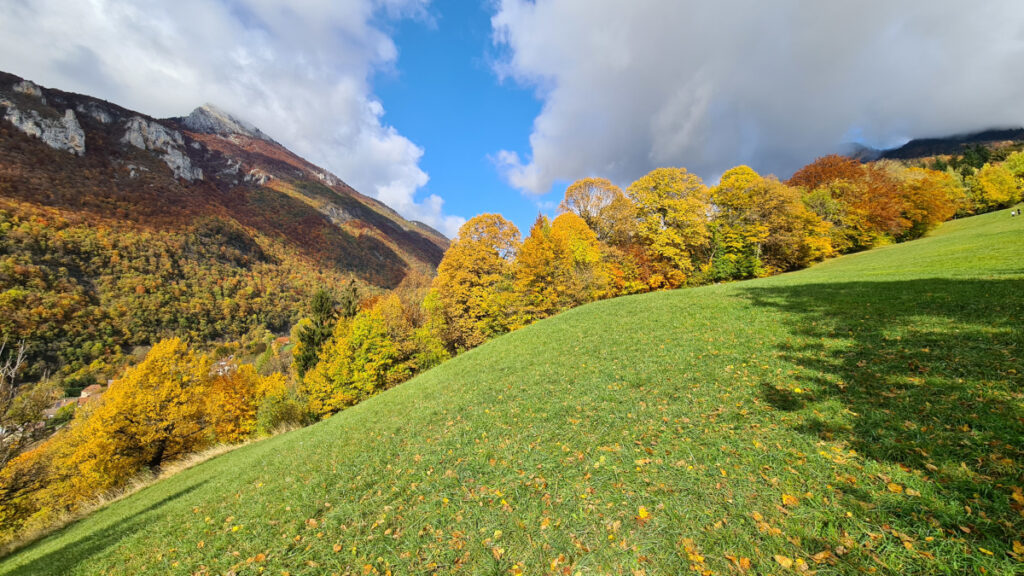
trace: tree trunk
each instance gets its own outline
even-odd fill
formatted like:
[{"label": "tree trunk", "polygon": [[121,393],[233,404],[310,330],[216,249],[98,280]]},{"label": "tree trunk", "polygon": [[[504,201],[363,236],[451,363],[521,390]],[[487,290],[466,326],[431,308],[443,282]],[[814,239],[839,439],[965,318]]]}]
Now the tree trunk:
[{"label": "tree trunk", "polygon": [[155,472],[158,471],[166,449],[167,439],[163,438],[156,443],[156,450],[147,465],[149,469]]}]

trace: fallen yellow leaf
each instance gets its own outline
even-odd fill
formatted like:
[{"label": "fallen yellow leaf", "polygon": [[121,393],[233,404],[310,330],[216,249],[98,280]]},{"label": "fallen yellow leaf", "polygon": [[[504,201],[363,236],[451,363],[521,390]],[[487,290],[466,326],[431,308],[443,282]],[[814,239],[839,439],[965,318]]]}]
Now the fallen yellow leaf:
[{"label": "fallen yellow leaf", "polygon": [[724,556],[742,573],[749,571],[751,567],[751,563],[749,558],[743,557],[736,558],[735,556],[729,555]]},{"label": "fallen yellow leaf", "polygon": [[775,555],[774,560],[784,568],[788,569],[793,566],[793,560],[788,557],[780,555]]}]

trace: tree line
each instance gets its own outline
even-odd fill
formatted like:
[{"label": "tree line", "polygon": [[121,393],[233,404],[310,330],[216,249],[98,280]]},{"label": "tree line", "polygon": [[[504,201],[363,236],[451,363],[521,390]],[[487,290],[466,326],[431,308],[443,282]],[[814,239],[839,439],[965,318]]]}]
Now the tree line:
[{"label": "tree line", "polygon": [[575,305],[620,295],[766,276],[801,268],[820,260],[885,244],[919,238],[949,218],[999,209],[1020,202],[1024,154],[1016,153],[1000,164],[986,164],[970,175],[955,170],[939,171],[885,160],[866,164],[838,155],[825,156],[800,169],[786,183],[742,165],[726,171],[717,185],[707,188],[700,178],[682,168],[657,168],[622,190],[603,178],[580,179],[568,188],[554,221],[540,215],[524,240],[513,224],[496,214],[484,214],[466,222],[445,255],[424,306],[438,335],[452,354]]},{"label": "tree line", "polygon": [[312,314],[292,330],[298,343],[293,370],[297,391],[314,417],[325,417],[494,337],[582,304],[620,295],[766,276],[799,269],[826,258],[921,237],[947,219],[1003,208],[1019,202],[1024,181],[1024,154],[1017,152],[998,164],[984,164],[974,172],[949,169],[942,171],[885,160],[866,164],[838,155],[825,156],[800,169],[786,183],[741,165],[725,172],[717,185],[709,187],[684,168],[657,168],[623,189],[602,178],[584,178],[569,186],[553,220],[540,214],[524,239],[515,225],[498,214],[482,214],[464,224],[442,259],[433,282],[361,302],[350,290],[336,303],[326,291],[313,299]]}]

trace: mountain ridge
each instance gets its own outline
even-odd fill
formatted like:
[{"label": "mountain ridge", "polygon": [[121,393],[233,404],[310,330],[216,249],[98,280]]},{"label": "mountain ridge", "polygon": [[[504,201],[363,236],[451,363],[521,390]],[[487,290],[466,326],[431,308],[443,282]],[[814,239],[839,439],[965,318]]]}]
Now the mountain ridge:
[{"label": "mountain ridge", "polygon": [[898,147],[883,149],[874,148],[857,144],[850,144],[844,155],[863,161],[872,161],[882,159],[911,160],[943,155],[955,155],[962,154],[968,145],[1000,145],[1006,143],[1024,143],[1024,127],[1001,127],[936,137],[915,138]]},{"label": "mountain ridge", "polygon": [[[409,266],[432,268],[439,262],[448,241],[443,234],[421,222],[407,220],[381,202],[355,190],[337,176],[295,154],[251,124],[211,104],[202,105],[185,117],[158,119],[94,97],[46,88],[14,75],[0,72],[0,116],[25,136],[37,138],[54,150],[69,151],[82,158],[94,153],[105,157],[115,170],[108,178],[120,184],[127,180],[151,180],[139,183],[152,187],[154,178],[165,188],[215,187],[222,195],[266,187],[297,198],[320,213],[326,222],[349,233],[369,234],[389,245]],[[172,182],[152,159],[131,151],[132,147],[155,156],[171,170]],[[22,166],[22,172],[39,172],[47,169],[38,166]],[[143,202],[143,196],[138,193],[133,200]],[[95,152],[91,144],[99,145]]]}]

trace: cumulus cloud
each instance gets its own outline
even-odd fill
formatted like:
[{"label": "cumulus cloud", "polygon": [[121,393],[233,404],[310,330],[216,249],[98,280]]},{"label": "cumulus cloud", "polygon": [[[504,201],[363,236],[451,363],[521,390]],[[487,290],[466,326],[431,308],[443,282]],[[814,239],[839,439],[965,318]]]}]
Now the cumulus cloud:
[{"label": "cumulus cloud", "polygon": [[406,217],[423,221],[451,235],[463,219],[445,214],[440,196],[417,199],[417,191],[427,183],[428,176],[418,165],[424,151],[381,120],[385,109],[372,93],[372,75],[392,68],[398,56],[396,46],[379,22],[409,17],[429,20],[426,0],[309,0],[298,2],[283,0],[143,0],[125,3],[114,0],[16,0],[6,4],[0,23],[0,68],[49,86],[95,95],[157,117],[185,115],[201,103],[211,102],[247,120],[310,161],[330,169],[354,187],[389,204]]},{"label": "cumulus cloud", "polygon": [[544,105],[533,126],[527,159],[506,150],[493,156],[510,185],[541,195],[556,181],[598,174],[626,184],[658,165],[684,166],[704,177],[714,179],[731,166],[743,163],[784,177],[817,156],[837,150],[852,140],[883,147],[910,138],[969,132],[980,129],[1024,125],[1024,77],[1018,71],[1024,58],[1024,13],[1018,0],[993,0],[977,3],[948,0],[825,2],[818,0],[621,1],[613,0],[500,0],[492,22],[494,41],[506,54],[495,67],[501,76],[535,88]]}]

